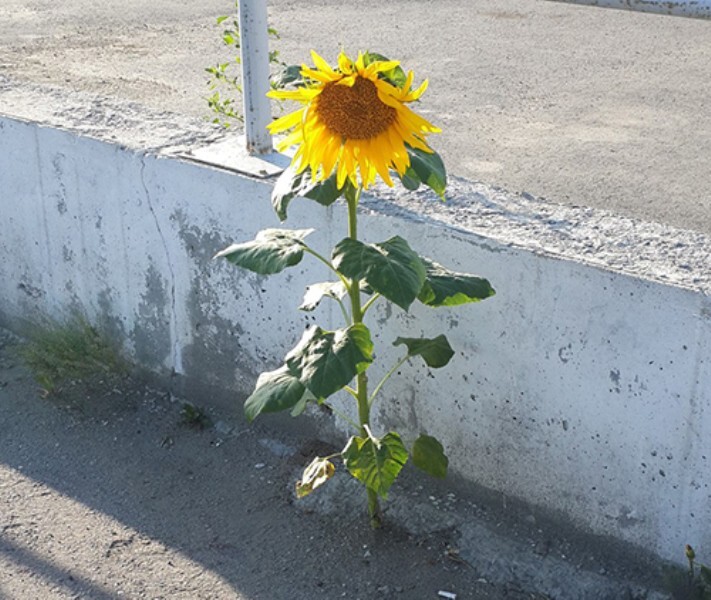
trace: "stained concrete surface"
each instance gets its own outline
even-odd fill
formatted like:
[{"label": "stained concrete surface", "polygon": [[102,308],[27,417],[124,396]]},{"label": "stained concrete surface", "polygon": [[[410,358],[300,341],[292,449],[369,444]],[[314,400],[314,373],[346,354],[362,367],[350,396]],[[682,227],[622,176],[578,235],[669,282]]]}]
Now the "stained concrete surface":
[{"label": "stained concrete surface", "polygon": [[[369,48],[397,58],[432,84],[418,109],[443,128],[443,134],[432,139],[454,174],[561,203],[604,208],[621,214],[707,233],[711,232],[711,101],[711,22],[552,3],[539,0],[409,0],[349,2],[298,0],[270,0],[270,19],[282,37],[274,46],[288,63],[304,62],[312,46],[332,60],[341,45],[350,52]],[[214,18],[231,11],[232,1],[182,2],[127,0],[116,4],[84,0],[4,0],[0,6],[0,113],[8,110],[4,98],[27,81],[133,100],[154,108],[198,116],[207,116],[205,67],[231,58],[221,46]]]}]

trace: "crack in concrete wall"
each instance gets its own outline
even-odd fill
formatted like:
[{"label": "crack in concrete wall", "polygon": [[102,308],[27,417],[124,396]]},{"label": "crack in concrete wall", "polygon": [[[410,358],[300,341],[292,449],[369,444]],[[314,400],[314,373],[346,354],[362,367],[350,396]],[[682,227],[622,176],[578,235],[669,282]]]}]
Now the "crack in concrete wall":
[{"label": "crack in concrete wall", "polygon": [[140,160],[140,181],[144,192],[146,203],[152,216],[157,232],[165,252],[166,263],[170,276],[170,337],[172,344],[172,358],[171,362],[173,370],[179,374],[183,374],[183,367],[182,350],[178,333],[177,315],[176,306],[176,280],[171,257],[167,242],[157,215],[152,203],[151,194],[145,180],[145,175],[147,155],[142,153]]}]

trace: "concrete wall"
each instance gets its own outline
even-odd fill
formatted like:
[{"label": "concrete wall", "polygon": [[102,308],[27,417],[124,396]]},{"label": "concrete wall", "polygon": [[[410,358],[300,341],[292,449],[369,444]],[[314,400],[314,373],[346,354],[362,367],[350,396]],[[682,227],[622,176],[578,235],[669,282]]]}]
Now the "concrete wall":
[{"label": "concrete wall", "polygon": [[[376,415],[376,428],[397,427],[411,440],[423,430],[443,440],[453,471],[486,487],[563,514],[579,527],[635,543],[665,558],[678,559],[685,543],[692,543],[701,555],[711,556],[711,307],[706,280],[708,240],[696,236],[686,255],[693,272],[685,281],[682,267],[640,277],[595,263],[599,254],[565,256],[528,240],[534,222],[508,213],[508,221],[524,228],[508,238],[490,229],[500,191],[473,190],[461,181],[447,206],[416,193],[397,205],[374,198],[364,201],[362,228],[369,240],[380,241],[398,232],[417,250],[450,267],[489,277],[499,295],[482,303],[449,310],[415,306],[410,315],[383,303],[372,313],[379,364],[370,371],[373,382],[399,353],[390,343],[396,337],[446,333],[457,354],[447,368],[429,372],[408,364],[386,387]],[[210,257],[230,242],[250,239],[260,228],[279,225],[269,203],[270,183],[188,162],[163,153],[149,154],[35,123],[0,116],[0,324],[16,329],[23,320],[66,315],[77,308],[108,324],[137,361],[156,372],[174,372],[203,389],[250,391],[259,371],[277,366],[310,322],[336,327],[341,314],[328,302],[313,315],[295,311],[306,284],[329,279],[322,265],[310,260],[270,279],[243,272]],[[316,226],[311,242],[326,253],[346,233],[342,206],[327,210],[309,201],[295,200],[287,227]],[[569,247],[576,247],[575,234],[570,215],[555,223]],[[642,257],[644,244],[631,243],[629,235],[613,242]],[[474,202],[487,213],[475,223],[470,211]],[[628,272],[645,263],[632,260]]]}]

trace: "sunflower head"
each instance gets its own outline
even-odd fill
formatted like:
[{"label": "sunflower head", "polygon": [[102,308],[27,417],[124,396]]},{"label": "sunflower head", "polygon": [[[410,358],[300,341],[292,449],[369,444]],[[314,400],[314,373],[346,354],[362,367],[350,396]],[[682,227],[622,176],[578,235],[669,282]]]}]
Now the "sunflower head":
[{"label": "sunflower head", "polygon": [[293,163],[297,174],[309,169],[311,179],[318,183],[335,175],[336,188],[341,190],[348,181],[355,187],[368,188],[379,175],[386,184],[392,186],[391,169],[405,182],[405,177],[413,180],[412,158],[433,153],[425,137],[440,130],[406,106],[420,97],[427,87],[427,80],[414,91],[412,87],[414,76],[412,72],[405,74],[397,61],[390,61],[379,55],[360,52],[355,61],[343,53],[339,54],[337,66],[333,68],[312,50],[313,67],[302,65],[301,72],[305,84],[295,90],[274,90],[269,93],[269,97],[298,101],[303,105],[297,110],[274,121],[269,128],[272,133],[290,132],[279,144],[279,151],[296,145]]}]

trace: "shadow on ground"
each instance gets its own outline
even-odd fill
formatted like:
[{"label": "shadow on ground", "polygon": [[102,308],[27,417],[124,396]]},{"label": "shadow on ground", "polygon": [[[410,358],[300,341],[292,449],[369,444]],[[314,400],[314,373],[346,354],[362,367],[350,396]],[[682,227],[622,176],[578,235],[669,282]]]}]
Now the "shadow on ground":
[{"label": "shadow on ground", "polygon": [[459,499],[448,488],[430,489],[411,473],[405,475],[390,505],[390,525],[377,533],[368,527],[358,489],[348,477],[338,477],[304,503],[296,505],[291,492],[296,473],[317,453],[329,452],[316,441],[277,434],[259,426],[229,426],[238,422],[236,412],[204,430],[181,423],[180,404],[167,394],[126,379],[70,385],[57,397],[44,398],[13,350],[14,340],[0,329],[0,597],[15,600],[27,598],[82,598],[103,600],[129,598],[274,600],[403,598],[416,600],[442,597],[440,591],[456,594],[456,599],[515,600],[547,598],[540,590],[554,588],[553,598],[652,598],[644,591],[634,592],[602,578],[588,548],[576,553],[533,525],[538,534],[508,530],[499,522],[480,518],[487,508]]},{"label": "shadow on ground", "polygon": [[123,381],[119,386],[96,382],[92,389],[75,385],[58,398],[43,398],[4,337],[0,347],[0,588],[4,598],[237,598],[241,599],[382,598],[436,598],[440,590],[455,592],[458,598],[500,598],[504,590],[477,580],[469,567],[446,556],[448,541],[446,533],[416,537],[393,528],[371,532],[362,513],[327,515],[294,509],[291,492],[294,471],[313,450],[308,441],[295,438],[276,440],[264,429],[232,430],[221,426],[200,430],[180,423],[180,406],[164,393]]}]

